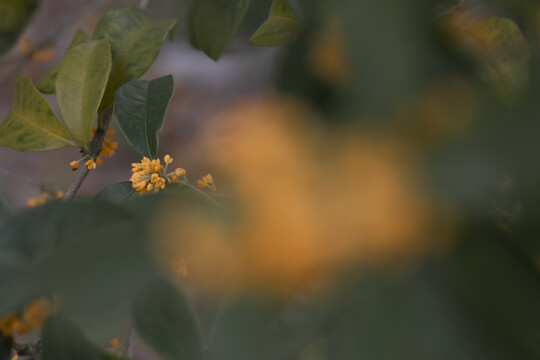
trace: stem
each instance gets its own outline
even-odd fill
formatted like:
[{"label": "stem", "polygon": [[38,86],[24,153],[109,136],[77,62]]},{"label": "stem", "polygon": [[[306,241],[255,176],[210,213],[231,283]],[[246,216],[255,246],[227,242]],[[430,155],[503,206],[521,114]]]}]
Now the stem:
[{"label": "stem", "polygon": [[103,119],[104,113],[102,112],[101,111],[98,115],[98,128],[103,128]]},{"label": "stem", "polygon": [[[86,155],[90,155],[92,159],[96,159],[100,152],[105,138],[106,132],[112,118],[112,107],[111,107],[104,111],[101,118],[102,122],[101,126],[98,125],[96,132],[90,143],[90,154],[86,153]],[[73,180],[70,186],[66,192],[63,200],[71,200],[75,195],[81,186],[84,181],[90,170],[84,165],[79,167]]]},{"label": "stem", "polygon": [[55,190],[51,187],[47,185],[30,178],[10,171],[2,168],[0,168],[0,173],[2,173],[6,175],[17,179],[28,183],[40,188],[43,191],[53,191]]},{"label": "stem", "polygon": [[38,359],[38,354],[40,353],[42,345],[41,340],[39,340],[35,343],[31,344],[21,344],[13,343],[13,348],[17,354],[19,360],[33,360]]}]

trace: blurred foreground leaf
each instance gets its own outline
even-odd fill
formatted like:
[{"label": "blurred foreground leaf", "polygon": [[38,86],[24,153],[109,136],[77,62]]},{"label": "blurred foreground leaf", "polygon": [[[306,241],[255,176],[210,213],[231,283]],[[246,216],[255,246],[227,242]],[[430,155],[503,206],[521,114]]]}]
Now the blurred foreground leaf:
[{"label": "blurred foreground leaf", "polygon": [[196,48],[203,50],[207,55],[215,61],[217,61],[225,51],[228,45],[234,36],[249,7],[250,0],[197,0],[192,2],[189,18],[189,28],[191,44]]},{"label": "blurred foreground leaf", "polygon": [[6,337],[0,334],[0,360],[10,360],[11,358],[12,342],[12,338],[10,337]]},{"label": "blurred foreground leaf", "polygon": [[149,251],[143,238],[141,228],[132,215],[122,208],[110,203],[96,202],[74,202],[70,203],[55,201],[16,215],[0,229],[3,235],[0,239],[0,266],[2,270],[0,278],[0,285],[7,294],[0,299],[0,315],[14,309],[32,298],[46,294],[54,293],[62,299],[61,310],[75,320],[103,322],[108,320],[104,314],[116,304],[127,302],[139,286],[141,281],[153,271]]},{"label": "blurred foreground leaf", "polygon": [[161,278],[154,278],[149,280],[134,299],[133,304],[133,315],[137,332],[144,342],[158,354],[161,359],[168,360],[182,359],[203,360],[203,349],[199,331],[193,311],[185,296],[173,285]]},{"label": "blurred foreground leaf", "polygon": [[42,338],[43,344],[43,352],[41,358],[43,360],[100,360],[101,358],[96,349],[85,337],[81,331],[73,324],[61,315],[57,315],[47,320],[44,326]]},{"label": "blurred foreground leaf", "polygon": [[335,314],[335,305],[328,297],[317,291],[317,286],[299,291],[282,300],[252,296],[239,297],[226,304],[221,310],[216,319],[208,341],[207,360],[246,360],[250,359],[279,360],[289,359],[301,350],[311,341],[323,332],[327,323]]},{"label": "blurred foreground leaf", "polygon": [[133,188],[132,183],[128,181],[114,184],[104,189],[97,194],[95,198],[98,200],[105,201],[116,202],[120,202],[130,196],[136,192]]},{"label": "blurred foreground leaf", "polygon": [[257,46],[274,46],[287,45],[293,43],[299,36],[303,29],[289,5],[287,0],[274,0],[271,7],[269,17],[256,31],[249,39],[249,44]]},{"label": "blurred foreground leaf", "polygon": [[142,155],[150,158],[155,159],[157,155],[158,145],[158,133],[162,128],[164,123],[167,110],[174,92],[174,82],[172,74],[152,80],[140,80],[127,83],[118,89],[114,101],[114,115],[124,135],[132,147]]},{"label": "blurred foreground leaf", "polygon": [[347,41],[347,46],[352,58],[353,76],[355,81],[356,89],[356,109],[366,113],[385,113],[412,94],[416,93],[423,83],[429,55],[430,46],[427,30],[428,0],[417,1],[413,4],[399,0],[379,1],[342,0],[342,5],[344,17],[344,28]]}]

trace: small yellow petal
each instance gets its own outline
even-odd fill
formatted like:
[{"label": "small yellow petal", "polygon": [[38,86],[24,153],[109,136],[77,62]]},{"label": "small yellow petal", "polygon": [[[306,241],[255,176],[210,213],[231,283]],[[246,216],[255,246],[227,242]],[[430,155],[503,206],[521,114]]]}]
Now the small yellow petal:
[{"label": "small yellow petal", "polygon": [[213,183],[213,178],[211,174],[206,174],[208,175],[201,177],[203,178],[201,179],[207,183]]},{"label": "small yellow petal", "polygon": [[178,177],[182,177],[186,175],[186,170],[182,168],[179,168],[175,169],[175,175]]}]

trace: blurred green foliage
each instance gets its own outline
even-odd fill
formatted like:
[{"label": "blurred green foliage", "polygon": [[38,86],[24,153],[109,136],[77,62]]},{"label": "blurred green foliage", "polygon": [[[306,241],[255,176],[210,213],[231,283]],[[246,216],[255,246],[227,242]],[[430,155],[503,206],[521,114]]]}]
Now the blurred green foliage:
[{"label": "blurred green foliage", "polygon": [[0,55],[8,51],[14,44],[18,37],[30,20],[38,5],[38,0],[2,0],[0,3]]}]

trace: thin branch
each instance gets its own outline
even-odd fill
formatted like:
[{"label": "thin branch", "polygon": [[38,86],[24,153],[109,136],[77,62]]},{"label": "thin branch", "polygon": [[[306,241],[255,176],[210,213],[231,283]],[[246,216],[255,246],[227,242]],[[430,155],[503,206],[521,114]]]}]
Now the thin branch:
[{"label": "thin branch", "polygon": [[[96,132],[90,143],[90,150],[91,154],[86,154],[91,156],[95,160],[100,153],[105,138],[106,132],[112,118],[112,107],[103,112],[103,126],[97,128]],[[77,171],[75,177],[72,182],[65,194],[64,200],[71,200],[75,195],[81,186],[83,182],[88,174],[90,170],[83,164]]]},{"label": "thin branch", "polygon": [[0,173],[15,178],[19,180],[33,185],[40,188],[43,191],[47,191],[54,192],[55,190],[51,187],[45,184],[35,180],[22,175],[18,174],[6,169],[2,168],[0,168]]}]

